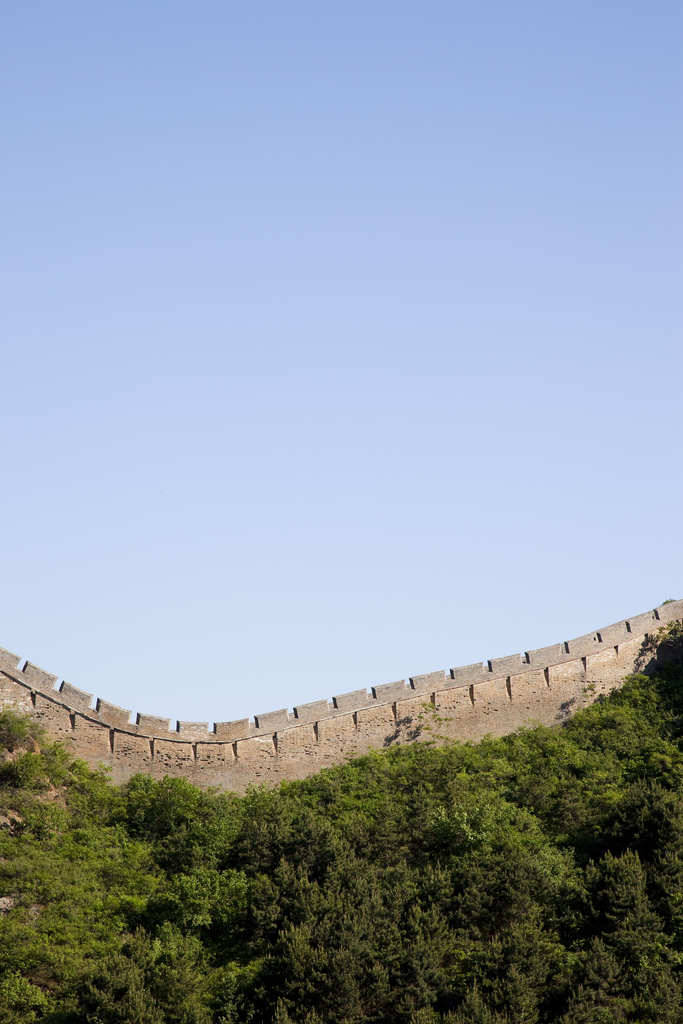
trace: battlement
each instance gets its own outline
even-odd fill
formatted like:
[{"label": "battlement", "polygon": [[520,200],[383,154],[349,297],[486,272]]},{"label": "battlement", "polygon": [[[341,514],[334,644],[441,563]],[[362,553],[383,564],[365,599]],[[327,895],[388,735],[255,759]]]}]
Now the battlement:
[{"label": "battlement", "polygon": [[366,689],[357,689],[331,698],[257,714],[253,718],[213,723],[176,721],[144,712],[132,712],[77,688],[0,647],[0,706],[17,706],[42,722],[51,735],[70,744],[75,754],[92,764],[105,763],[119,782],[138,772],[185,775],[200,784],[242,790],[249,782],[301,777],[353,755],[398,743],[424,740],[424,715],[429,706],[437,710],[445,725],[439,730],[455,739],[477,739],[488,733],[500,735],[527,724],[560,722],[578,708],[619,685],[624,676],[635,670],[652,670],[652,665],[642,664],[643,639],[665,624],[683,618],[683,601],[675,601],[577,638],[539,649],[415,676]]}]

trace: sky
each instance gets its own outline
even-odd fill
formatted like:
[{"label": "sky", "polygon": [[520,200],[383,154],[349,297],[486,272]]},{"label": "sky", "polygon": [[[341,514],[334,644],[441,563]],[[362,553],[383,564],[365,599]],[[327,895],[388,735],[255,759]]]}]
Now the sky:
[{"label": "sky", "polygon": [[0,7],[0,473],[0,644],[89,692],[134,711],[193,721],[227,721],[565,640],[683,595],[683,547],[680,542],[683,347],[681,338],[683,9],[670,1],[332,0],[8,2]]}]

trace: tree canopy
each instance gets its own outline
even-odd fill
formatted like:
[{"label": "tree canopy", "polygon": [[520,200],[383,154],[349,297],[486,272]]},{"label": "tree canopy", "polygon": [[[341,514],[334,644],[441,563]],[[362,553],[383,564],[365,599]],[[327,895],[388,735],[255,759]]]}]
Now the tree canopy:
[{"label": "tree canopy", "polygon": [[[45,738],[31,721],[6,710],[0,717],[0,1020],[15,1024],[42,1021],[76,1024],[443,1024],[683,1022],[683,670],[677,657],[653,679],[636,674],[617,691],[555,728],[533,728],[475,744],[427,742],[387,749],[276,789],[253,788],[244,796],[200,791],[182,779],[138,776],[121,789]],[[675,652],[681,648],[676,626],[664,639]]]}]

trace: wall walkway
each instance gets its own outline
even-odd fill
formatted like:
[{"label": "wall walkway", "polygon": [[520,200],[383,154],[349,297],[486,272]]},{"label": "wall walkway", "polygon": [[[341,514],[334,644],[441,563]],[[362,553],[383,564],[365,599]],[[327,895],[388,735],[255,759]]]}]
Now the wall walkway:
[{"label": "wall walkway", "polygon": [[56,690],[57,677],[0,648],[0,706],[11,706],[28,713],[88,764],[103,763],[111,767],[113,780],[121,783],[140,771],[161,779],[164,775],[183,776],[202,787],[217,786],[242,793],[248,784],[301,778],[370,750],[430,738],[423,730],[425,702],[433,708],[440,719],[438,733],[460,740],[477,740],[487,734],[499,736],[532,724],[555,724],[621,684],[623,677],[635,671],[653,671],[653,662],[642,662],[643,641],[662,626],[683,616],[683,601],[676,601],[578,638],[537,650],[426,674],[372,688],[371,694],[362,689],[297,707],[255,715],[253,719],[215,723],[210,731],[207,723],[177,722],[172,729],[170,720],[139,712],[132,721],[130,712],[63,682]]}]

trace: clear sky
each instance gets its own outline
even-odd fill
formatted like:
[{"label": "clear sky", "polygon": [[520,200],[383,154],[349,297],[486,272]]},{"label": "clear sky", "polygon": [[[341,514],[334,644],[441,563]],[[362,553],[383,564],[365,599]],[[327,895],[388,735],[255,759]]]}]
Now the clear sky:
[{"label": "clear sky", "polygon": [[2,339],[0,644],[89,691],[134,710],[190,720],[230,720],[417,674],[558,642],[683,595],[681,111],[683,8],[667,0],[497,0],[313,0],[9,2],[0,7],[0,146]]}]

